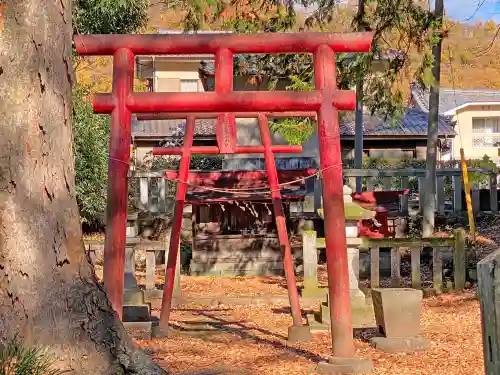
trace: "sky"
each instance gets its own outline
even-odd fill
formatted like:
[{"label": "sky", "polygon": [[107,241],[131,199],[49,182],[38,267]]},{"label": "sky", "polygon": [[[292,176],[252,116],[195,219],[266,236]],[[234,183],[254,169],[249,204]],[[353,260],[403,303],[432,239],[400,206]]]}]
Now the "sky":
[{"label": "sky", "polygon": [[[484,21],[492,19],[500,23],[500,0],[445,0],[445,7],[447,16],[458,21],[469,22],[475,23],[473,22],[480,20]],[[477,5],[481,5],[479,10]],[[431,0],[431,4],[434,2]]]}]

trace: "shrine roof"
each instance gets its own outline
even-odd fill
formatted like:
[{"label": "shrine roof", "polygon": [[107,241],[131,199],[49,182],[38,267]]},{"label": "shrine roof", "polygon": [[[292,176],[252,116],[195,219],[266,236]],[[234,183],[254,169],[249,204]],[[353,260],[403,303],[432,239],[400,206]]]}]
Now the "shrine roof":
[{"label": "shrine roof", "polygon": [[[271,199],[271,195],[268,187],[267,174],[266,170],[258,170],[256,171],[190,171],[188,177],[188,187],[187,200],[200,202],[240,200],[252,200]],[[312,180],[316,169],[304,169],[302,170],[294,170],[278,171],[278,177],[281,184],[285,183],[286,185],[281,186],[281,194],[283,199],[297,199],[313,193],[313,184],[306,184],[306,177]],[[178,171],[166,171],[166,177],[170,180],[174,180],[178,178]],[[266,188],[260,192],[255,190],[257,188]]]}]

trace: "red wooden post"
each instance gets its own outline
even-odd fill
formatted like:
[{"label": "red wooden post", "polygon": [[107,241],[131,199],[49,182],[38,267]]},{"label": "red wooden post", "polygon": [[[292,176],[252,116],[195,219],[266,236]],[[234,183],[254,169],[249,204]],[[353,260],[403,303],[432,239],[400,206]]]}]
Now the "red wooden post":
[{"label": "red wooden post", "polygon": [[179,170],[179,177],[180,183],[177,184],[176,198],[169,247],[162,301],[162,305],[159,326],[161,330],[167,330],[171,308],[172,299],[175,275],[182,225],[184,206],[187,190],[187,184],[191,154],[191,147],[193,142],[195,123],[195,117],[189,116],[186,123],[183,147],[182,145],[183,153],[180,161]]},{"label": "red wooden post", "polygon": [[272,201],[279,241],[280,244],[284,250],[284,266],[292,317],[294,326],[302,326],[302,319],[298,293],[295,277],[293,260],[288,235],[287,227],[283,209],[277,170],[276,169],[275,159],[271,147],[272,145],[270,132],[266,116],[260,115],[258,120],[260,133],[264,150],[265,161],[271,193]]},{"label": "red wooden post", "polygon": [[326,242],[326,249],[331,329],[333,356],[338,357],[352,357],[355,352],[353,337],[348,269],[347,246],[345,232],[345,224],[343,194],[343,183],[338,110],[331,103],[336,90],[336,78],[335,55],[331,48],[326,45],[320,45],[316,51],[314,57],[315,87],[323,92],[324,100],[318,112],[318,128],[320,159],[320,166],[322,170],[322,184],[324,223]]},{"label": "red wooden post", "polygon": [[131,113],[126,104],[126,99],[132,91],[134,72],[134,57],[130,50],[123,48],[114,52],[113,81],[113,87],[112,96],[116,104],[111,113],[108,172],[108,179],[105,244],[104,255],[104,284],[110,303],[121,319],[122,313],[124,286],[124,264],[126,241],[127,209],[128,203],[128,174],[130,158]]},{"label": "red wooden post", "polygon": [[[217,95],[225,95],[232,91],[233,87],[233,54],[228,48],[221,48],[216,52],[215,59],[215,90]],[[236,123],[234,114],[230,113],[220,113],[217,119],[216,136],[220,154],[230,154],[235,152],[237,142]]]}]

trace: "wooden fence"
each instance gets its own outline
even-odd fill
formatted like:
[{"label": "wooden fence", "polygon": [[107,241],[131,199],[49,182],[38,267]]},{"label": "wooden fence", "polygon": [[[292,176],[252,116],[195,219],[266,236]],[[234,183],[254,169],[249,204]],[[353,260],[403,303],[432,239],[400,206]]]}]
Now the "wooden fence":
[{"label": "wooden fence", "polygon": [[[391,287],[401,287],[401,249],[410,249],[411,255],[411,288],[422,289],[421,264],[421,253],[423,248],[429,247],[433,249],[432,263],[433,274],[432,279],[434,291],[443,291],[443,269],[442,252],[453,247],[453,287],[458,290],[464,289],[466,280],[466,239],[464,230],[456,230],[454,237],[421,239],[364,239],[359,251],[370,251],[370,288],[380,287],[380,248],[391,248]],[[137,243],[131,243],[129,246],[134,248],[136,252],[145,252],[145,291],[152,292],[156,290],[157,271],[156,252],[165,251],[165,243],[161,241],[150,241],[142,240]],[[86,247],[90,253],[91,257],[95,259],[95,252],[103,252],[103,243],[89,242]],[[325,248],[324,238],[317,238],[316,249]],[[178,274],[176,278],[176,290],[178,290],[180,269],[180,253],[177,266]],[[500,293],[498,297],[500,302]],[[148,294],[157,295],[152,293]]]},{"label": "wooden fence", "polygon": [[[392,170],[364,169],[344,169],[344,178],[352,183],[355,177],[363,177],[367,191],[404,189],[409,189],[411,194],[401,197],[399,213],[406,216],[414,204],[421,210],[419,196],[422,191],[425,174],[425,169],[396,169]],[[130,171],[130,176],[134,182],[133,196],[134,204],[138,209],[148,212],[153,215],[161,215],[172,210],[173,204],[172,196],[174,187],[164,179],[164,171],[136,171]],[[437,169],[436,199],[438,212],[443,213],[454,211],[458,212],[464,209],[462,173],[459,168]],[[469,173],[474,173],[486,181],[487,189],[489,189],[489,202],[485,205],[480,205],[480,189],[472,189],[473,212],[485,211],[498,212],[497,173],[489,169],[469,168]],[[319,203],[310,205],[315,213],[314,207],[322,207]],[[321,199],[318,193],[312,199]]]},{"label": "wooden fence", "polygon": [[[363,177],[366,191],[406,189],[410,189],[410,194],[401,198],[400,212],[406,215],[409,211],[409,206],[413,197],[411,196],[419,196],[423,189],[426,170],[424,169],[349,169],[344,169],[344,178],[348,180],[350,185],[354,186],[354,181],[356,177]],[[436,170],[436,195],[437,209],[439,213],[444,213],[450,211],[462,211],[464,206],[462,173],[460,168],[445,168]],[[476,186],[472,192],[473,210],[478,213],[481,210],[494,212],[498,212],[497,173],[490,169],[472,168],[468,168],[469,173],[473,173],[487,181],[486,185],[489,190],[489,208],[481,208],[480,204],[480,192],[479,188],[485,186]],[[421,210],[421,201],[417,198],[413,200]]]},{"label": "wooden fence", "polygon": [[[439,292],[444,289],[443,280],[443,264],[442,253],[453,247],[453,288],[457,290],[462,290],[465,286],[467,270],[466,265],[466,233],[462,230],[457,230],[453,237],[438,237],[425,239],[409,238],[401,238],[389,239],[385,238],[377,239],[363,239],[361,246],[359,246],[360,251],[368,251],[370,256],[370,288],[377,288],[381,286],[380,279],[380,248],[390,249],[390,278],[392,287],[401,287],[401,254],[404,249],[409,249],[411,258],[411,287],[417,289],[422,289],[422,283],[421,256],[423,248],[432,248],[432,279],[433,289]],[[325,243],[324,238],[318,238],[316,248],[325,248]]]}]

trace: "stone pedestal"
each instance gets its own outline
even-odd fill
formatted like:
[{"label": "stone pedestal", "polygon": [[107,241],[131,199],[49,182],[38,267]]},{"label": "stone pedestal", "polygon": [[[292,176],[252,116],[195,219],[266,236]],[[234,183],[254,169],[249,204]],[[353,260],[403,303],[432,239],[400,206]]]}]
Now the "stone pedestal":
[{"label": "stone pedestal", "polygon": [[125,290],[137,288],[137,281],[135,275],[135,247],[126,245],[125,254],[125,260],[124,283],[124,288]]},{"label": "stone pedestal", "polygon": [[354,308],[354,306],[365,305],[366,301],[366,297],[364,293],[360,290],[359,285],[359,250],[358,246],[361,244],[361,240],[358,238],[347,238],[347,250],[349,270],[349,280],[351,300],[351,304]]},{"label": "stone pedestal", "polygon": [[[180,294],[180,275],[181,261],[180,246],[179,244],[177,257],[176,270],[174,279],[174,283],[173,296],[177,298]],[[169,241],[165,241],[165,250],[166,248],[165,257],[165,261],[168,262],[169,250]],[[166,284],[167,280],[165,280]]]},{"label": "stone pedestal", "polygon": [[145,302],[144,295],[144,291],[138,287],[135,272],[135,245],[139,243],[140,239],[137,237],[129,237],[126,241],[124,281],[124,294],[122,319],[124,323],[148,322],[151,320],[150,311],[151,309],[150,304]]},{"label": "stone pedestal", "polygon": [[[359,287],[359,248],[362,239],[358,238],[359,232],[359,220],[373,217],[375,213],[364,209],[360,206],[352,202],[351,192],[353,191],[347,186],[343,186],[346,229],[346,239],[347,247],[349,280],[351,300],[352,319],[354,328],[362,328],[375,326],[374,316],[372,307],[366,303],[366,297]],[[318,316],[308,316],[308,320],[312,330],[321,330],[328,329],[330,322],[330,308],[328,298],[325,302],[321,303]],[[322,211],[317,212],[322,216]]]},{"label": "stone pedestal", "polygon": [[376,321],[377,326],[383,337],[375,337],[370,340],[371,345],[376,348],[389,353],[418,351],[426,349],[430,343],[425,339],[419,336],[420,330],[420,313],[423,294],[421,290],[400,288],[377,288],[372,290],[372,295]]},{"label": "stone pedestal", "polygon": [[318,262],[318,255],[316,245],[317,235],[314,230],[305,230],[302,237],[303,251],[304,280],[303,283],[302,296],[315,296],[326,291],[322,290],[318,286],[317,266]]}]

